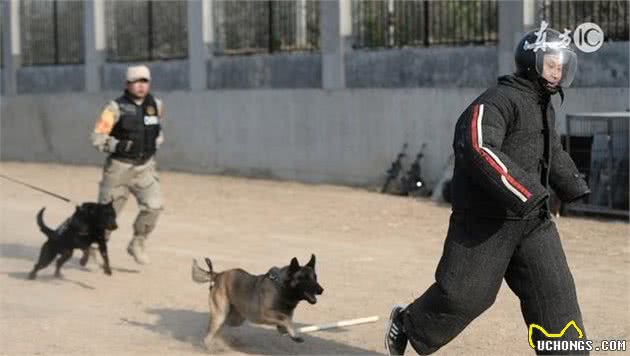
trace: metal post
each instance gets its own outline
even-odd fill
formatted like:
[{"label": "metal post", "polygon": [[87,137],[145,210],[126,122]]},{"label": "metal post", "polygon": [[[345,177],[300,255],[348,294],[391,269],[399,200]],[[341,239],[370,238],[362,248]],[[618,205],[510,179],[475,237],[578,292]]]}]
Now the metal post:
[{"label": "metal post", "polygon": [[54,56],[54,64],[60,64],[59,61],[59,44],[58,21],[58,1],[54,0],[52,6],[53,4],[53,14],[52,18],[53,22],[53,36]]},{"label": "metal post", "polygon": [[154,59],[153,54],[153,10],[152,1],[148,1],[148,57],[149,61]]},{"label": "metal post", "polygon": [[430,43],[430,39],[429,32],[430,28],[429,23],[429,4],[428,0],[423,1],[424,29],[424,43],[425,47],[428,47]]},{"label": "metal post", "polygon": [[608,176],[609,174],[608,184],[606,188],[608,192],[608,206],[611,210],[613,207],[613,189],[612,189],[614,181],[613,162],[613,145],[612,138],[613,130],[612,119],[608,118],[607,121],[607,130],[608,152]]},{"label": "metal post", "polygon": [[391,47],[395,47],[395,41],[396,37],[395,30],[395,19],[394,15],[395,11],[394,4],[394,0],[388,0],[387,9],[387,46]]},{"label": "metal post", "polygon": [[268,34],[268,52],[271,53],[273,52],[273,23],[274,25],[273,18],[273,0],[269,0],[268,3]]},{"label": "metal post", "polygon": [[569,155],[571,155],[571,149],[570,145],[571,137],[571,121],[572,117],[571,115],[567,115],[566,118],[566,126],[567,130],[566,143],[566,150]]}]

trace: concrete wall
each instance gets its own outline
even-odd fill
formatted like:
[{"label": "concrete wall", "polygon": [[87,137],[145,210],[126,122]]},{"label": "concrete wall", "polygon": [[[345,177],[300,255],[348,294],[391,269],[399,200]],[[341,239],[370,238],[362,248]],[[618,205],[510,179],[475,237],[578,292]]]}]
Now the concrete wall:
[{"label": "concrete wall", "polygon": [[[175,91],[162,94],[168,108],[165,128],[166,142],[158,154],[162,168],[202,173],[224,173],[305,181],[347,184],[377,184],[384,178],[384,173],[404,142],[410,143],[410,154],[414,155],[423,142],[427,142],[426,159],[423,164],[428,179],[436,181],[451,151],[452,131],[456,119],[470,101],[482,92],[484,88],[417,88],[413,89],[355,89],[328,91],[315,89],[203,91],[197,92]],[[93,94],[24,95],[1,99],[0,150],[2,160],[48,161],[78,164],[102,164],[104,155],[91,148],[88,138],[98,112],[117,92]],[[558,127],[564,130],[564,112],[624,110],[630,106],[628,88],[583,88],[567,90],[565,105],[558,107]]]}]

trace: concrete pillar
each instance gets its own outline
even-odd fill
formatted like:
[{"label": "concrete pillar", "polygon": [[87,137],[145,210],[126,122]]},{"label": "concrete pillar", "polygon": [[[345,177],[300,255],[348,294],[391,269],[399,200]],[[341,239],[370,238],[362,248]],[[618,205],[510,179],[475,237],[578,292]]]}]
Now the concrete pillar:
[{"label": "concrete pillar", "polygon": [[295,3],[296,8],[295,15],[295,20],[296,30],[295,28],[296,36],[296,41],[295,45],[298,47],[302,47],[306,45],[307,39],[307,0],[297,0]]},{"label": "concrete pillar", "polygon": [[208,57],[212,57],[214,53],[215,45],[216,41],[215,32],[215,24],[214,19],[216,15],[215,12],[215,2],[212,0],[203,0],[203,10],[204,14],[203,19],[203,26],[204,42],[206,46],[207,52]]},{"label": "concrete pillar", "polygon": [[192,0],[187,2],[188,32],[188,52],[189,74],[189,88],[192,90],[205,90],[207,87],[207,62],[209,55],[208,46],[208,42],[212,40],[213,33],[212,24],[212,1],[208,0]]},{"label": "concrete pillar", "polygon": [[17,71],[21,66],[21,54],[20,31],[19,0],[0,1],[0,6],[2,6],[2,24],[3,66],[2,70],[3,90],[3,95],[10,96],[17,94]]},{"label": "concrete pillar", "polygon": [[85,89],[88,92],[97,92],[101,90],[102,86],[102,67],[105,62],[106,41],[105,28],[105,5],[104,0],[84,0],[84,23],[83,27],[84,35],[84,51]]},{"label": "concrete pillar", "polygon": [[539,27],[540,23],[539,12],[541,5],[541,1],[545,0],[523,0],[523,25],[525,31],[529,31]]},{"label": "concrete pillar", "polygon": [[320,38],[322,58],[322,87],[327,90],[340,89],[345,88],[344,52],[349,51],[352,31],[351,0],[330,0],[330,1],[320,1]]},{"label": "concrete pillar", "polygon": [[498,1],[498,43],[497,47],[498,65],[498,75],[503,75],[513,73],[515,69],[514,58],[514,51],[517,43],[526,32],[539,26],[536,10],[537,0],[511,0],[509,1]]}]

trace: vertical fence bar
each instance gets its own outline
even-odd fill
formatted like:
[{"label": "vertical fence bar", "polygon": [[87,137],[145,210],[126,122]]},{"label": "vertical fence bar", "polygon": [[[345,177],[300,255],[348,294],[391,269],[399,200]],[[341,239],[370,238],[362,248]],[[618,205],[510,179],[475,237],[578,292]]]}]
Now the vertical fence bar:
[{"label": "vertical fence bar", "polygon": [[430,42],[429,37],[429,29],[431,28],[429,25],[429,2],[428,0],[424,0],[422,5],[423,5],[424,24],[424,44],[427,48],[428,47]]},{"label": "vertical fence bar", "polygon": [[59,41],[58,18],[58,0],[53,0],[52,4],[53,8],[52,25],[53,23],[53,46],[54,60],[54,64],[60,64],[59,51]]},{"label": "vertical fence bar", "polygon": [[149,61],[154,59],[153,46],[153,30],[154,32],[153,25],[153,5],[151,0],[147,1],[147,27],[148,25],[147,34],[148,57]]},{"label": "vertical fence bar", "polygon": [[613,154],[614,156],[613,141],[613,120],[609,118],[607,121],[608,159],[608,174],[609,178],[608,180],[608,184],[606,188],[608,192],[608,206],[611,210],[613,207],[613,193],[614,179],[615,175],[614,171]]},{"label": "vertical fence bar", "polygon": [[267,2],[268,6],[268,53],[272,53],[273,51],[273,40],[274,30],[273,32],[274,19],[273,4],[273,0],[270,0]]}]

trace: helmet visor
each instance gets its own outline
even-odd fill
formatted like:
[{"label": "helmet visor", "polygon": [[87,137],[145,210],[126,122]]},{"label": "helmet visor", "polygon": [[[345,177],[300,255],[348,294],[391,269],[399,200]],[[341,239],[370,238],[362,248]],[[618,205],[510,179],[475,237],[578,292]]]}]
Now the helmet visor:
[{"label": "helmet visor", "polygon": [[577,68],[577,57],[575,53],[569,49],[559,49],[536,51],[536,69],[539,75],[544,79],[552,86],[565,88],[570,86],[574,79]]}]

